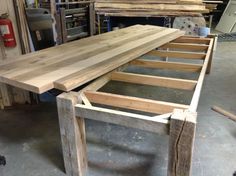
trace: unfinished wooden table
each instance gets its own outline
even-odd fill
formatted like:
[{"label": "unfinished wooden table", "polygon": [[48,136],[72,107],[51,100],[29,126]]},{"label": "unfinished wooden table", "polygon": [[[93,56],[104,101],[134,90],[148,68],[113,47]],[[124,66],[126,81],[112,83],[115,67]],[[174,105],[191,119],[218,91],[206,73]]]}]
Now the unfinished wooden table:
[{"label": "unfinished wooden table", "polygon": [[[37,93],[42,93],[54,88],[55,88],[65,91],[71,90],[120,66],[167,42],[177,38],[184,34],[178,30],[146,25],[145,26],[137,25],[135,26],[80,40],[66,44],[25,55],[22,56],[12,61],[0,65],[0,82],[4,83]],[[101,68],[102,65],[103,69],[97,69],[98,67]]]},{"label": "unfinished wooden table", "polygon": [[[176,29],[172,29],[147,25],[136,25],[134,26],[96,36],[91,37],[68,43],[29,54],[18,57],[13,60],[4,62],[5,63],[0,64],[0,83],[3,83],[29,91],[40,94],[45,92],[54,88],[64,91],[69,91],[82,85],[116,68],[162,45],[183,35],[183,32]],[[3,91],[0,91],[3,94],[2,97],[4,99]]]},{"label": "unfinished wooden table", "polygon": [[[143,59],[138,57],[134,60],[123,66],[104,75],[80,91],[60,94],[57,99],[60,127],[65,167],[68,176],[83,176],[86,174],[87,164],[86,150],[85,123],[84,119],[90,119],[139,129],[164,135],[169,135],[169,158],[167,176],[191,176],[191,164],[195,134],[197,115],[197,108],[204,79],[206,73],[210,72],[211,63],[214,49],[214,38],[208,38],[182,37],[162,46],[157,50],[153,50],[146,53],[145,56],[154,56],[162,58],[180,58],[186,62],[154,60]],[[183,90],[188,90],[193,92],[192,100],[190,104],[182,104],[141,98],[99,91],[99,89],[112,80],[135,84],[157,86]],[[137,73],[124,72],[124,69],[130,65],[140,67],[155,69],[165,69],[186,72],[187,75],[190,72],[200,73],[197,80],[192,80],[148,75]],[[202,63],[195,64],[188,62],[190,60],[197,60]],[[143,112],[151,114],[152,115],[144,115]]]}]

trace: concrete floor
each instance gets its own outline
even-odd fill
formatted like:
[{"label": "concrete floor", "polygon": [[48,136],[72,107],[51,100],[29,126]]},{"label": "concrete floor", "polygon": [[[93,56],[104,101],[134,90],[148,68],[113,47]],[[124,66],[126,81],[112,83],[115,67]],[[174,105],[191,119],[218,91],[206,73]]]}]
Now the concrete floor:
[{"label": "concrete floor", "polygon": [[[209,108],[213,105],[218,105],[236,114],[236,43],[219,43],[213,63],[212,73],[206,78],[201,97],[198,110],[198,121],[193,163],[193,176],[231,176],[236,169],[236,123],[229,120],[214,112]],[[58,124],[57,113],[55,103],[43,103],[36,106],[22,106],[4,111],[0,111],[0,155],[5,155],[8,164],[4,167],[0,167],[0,176],[65,176],[63,162]],[[118,176],[165,176],[167,168],[168,136],[162,136],[138,130],[87,120],[86,123],[88,150],[89,166],[88,176],[109,176],[113,175]],[[181,103],[188,103],[190,100],[191,92],[186,92],[176,91],[172,94],[169,89],[166,92],[170,97],[163,96],[163,89],[159,88],[125,85],[124,89],[118,91],[124,94],[129,94]],[[103,89],[115,92],[120,88],[119,83],[112,84]],[[172,76],[182,77],[181,73],[175,74]],[[161,74],[160,72],[153,72],[152,74]],[[196,76],[189,74],[190,78]],[[163,71],[162,74],[169,74]]]}]

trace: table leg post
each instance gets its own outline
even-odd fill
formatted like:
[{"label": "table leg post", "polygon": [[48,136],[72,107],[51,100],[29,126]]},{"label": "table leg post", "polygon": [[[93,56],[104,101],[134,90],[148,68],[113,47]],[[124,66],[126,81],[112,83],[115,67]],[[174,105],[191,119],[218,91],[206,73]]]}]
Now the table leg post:
[{"label": "table leg post", "polygon": [[169,150],[169,155],[168,172],[168,176],[190,176],[191,174],[191,166],[193,151],[194,140],[195,136],[196,122],[197,113],[195,112],[191,112],[178,109],[175,109],[172,116],[171,115],[170,125],[170,129]]},{"label": "table leg post", "polygon": [[9,90],[9,89],[8,85],[1,83],[0,84],[0,109],[4,109],[4,107],[11,106],[12,106],[12,96]]},{"label": "table leg post", "polygon": [[69,92],[71,93],[64,93],[58,96],[57,98],[57,102],[59,121],[61,137],[63,153],[64,160],[67,176],[84,176],[86,172],[87,168],[87,156],[86,147],[85,126],[84,119],[79,117],[75,117],[75,108],[74,106],[79,103],[79,101],[78,94],[74,92]]}]

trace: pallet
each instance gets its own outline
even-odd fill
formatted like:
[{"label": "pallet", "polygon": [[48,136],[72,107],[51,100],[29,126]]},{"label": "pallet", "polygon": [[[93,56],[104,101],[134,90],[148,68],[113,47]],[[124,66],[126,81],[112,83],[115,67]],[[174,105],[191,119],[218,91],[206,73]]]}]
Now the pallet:
[{"label": "pallet", "polygon": [[[215,45],[215,39],[210,37],[208,38],[201,38],[185,36],[177,39],[145,54],[145,56],[154,56],[165,59],[174,58],[180,58],[186,62],[175,62],[151,60],[143,59],[139,57],[123,66],[116,69],[99,78],[83,89],[78,92],[74,92],[64,93],[57,97],[57,102],[62,143],[64,159],[66,171],[68,176],[85,176],[87,167],[85,127],[85,123],[84,119],[90,119],[138,129],[163,135],[169,135],[169,158],[167,176],[191,176],[191,163],[192,159],[197,117],[197,108],[204,79],[206,73],[210,73],[210,69]],[[117,81],[135,84],[156,86],[193,91],[192,99],[190,104],[179,104],[175,103],[121,95],[104,92],[98,90],[111,81]],[[191,72],[200,73],[197,80],[180,79],[169,77],[152,76],[139,73],[130,73],[123,70],[130,66],[134,66],[155,69],[163,69],[179,71],[188,73]],[[196,60],[202,64],[194,64],[187,61]],[[145,115],[149,113],[153,115]]]}]

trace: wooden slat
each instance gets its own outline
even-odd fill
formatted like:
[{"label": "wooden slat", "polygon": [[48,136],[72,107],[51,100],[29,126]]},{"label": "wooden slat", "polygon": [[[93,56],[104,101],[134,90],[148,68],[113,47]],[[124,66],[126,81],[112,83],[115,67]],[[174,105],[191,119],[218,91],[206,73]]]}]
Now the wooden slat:
[{"label": "wooden slat", "polygon": [[197,59],[202,60],[204,59],[206,55],[201,53],[191,53],[183,52],[167,51],[160,51],[154,50],[144,55],[149,55],[153,56],[164,57],[179,58],[186,59]]},{"label": "wooden slat", "polygon": [[99,121],[115,124],[133,128],[135,128],[151,132],[154,132],[160,134],[167,134],[169,133],[169,129],[168,120],[166,120],[162,119],[162,115],[154,117],[152,117],[131,113],[114,110],[103,108],[86,106],[84,105],[77,104],[75,107],[76,115],[80,117],[86,118],[94,120]]},{"label": "wooden slat", "polygon": [[187,90],[194,90],[195,87],[197,83],[197,81],[193,80],[180,79],[174,78],[165,77],[155,76],[146,75],[129,73],[119,72],[114,72],[112,75],[111,79],[116,81],[120,81],[124,82],[140,84],[147,85],[158,86],[172,88]]},{"label": "wooden slat", "polygon": [[[37,75],[34,70],[44,68],[44,72],[50,71],[49,67],[46,71],[45,66],[49,66],[53,69],[55,69],[55,64],[57,64],[56,67],[57,69],[60,65],[58,64],[65,64],[64,61],[67,61],[66,64],[69,65],[73,62],[79,61],[91,56],[98,54],[111,48],[111,46],[116,47],[121,46],[125,42],[132,41],[155,33],[164,29],[162,28],[156,29],[152,27],[142,27],[142,30],[137,30],[137,26],[129,28],[131,29],[122,30],[115,33],[111,32],[110,35],[102,35],[98,39],[96,35],[88,40],[84,39],[80,40],[76,43],[72,42],[62,45],[50,48],[51,50],[46,49],[47,52],[42,52],[45,50],[39,51],[34,53],[34,55],[30,54],[24,55],[20,57],[12,64],[7,64],[7,63],[0,67],[0,73],[4,73],[5,76],[11,77],[15,77],[21,75],[21,77],[28,77],[24,74],[31,72],[31,76],[32,74]],[[27,68],[23,69],[21,68],[27,64],[31,66]],[[27,60],[23,59],[21,58],[26,58]],[[73,43],[73,45],[70,44]]]},{"label": "wooden slat", "polygon": [[137,11],[140,10],[140,11],[145,9],[146,10],[165,10],[181,11],[200,12],[202,12],[206,10],[205,5],[201,4],[195,5],[190,5],[172,4],[138,4],[120,3],[95,3],[95,9],[98,11],[103,11],[107,9],[110,13],[110,11],[119,10],[129,10],[129,11],[133,10]]},{"label": "wooden slat", "polygon": [[198,64],[191,64],[175,62],[157,61],[148,60],[138,59],[131,62],[131,65],[139,66],[143,67],[152,68],[167,69],[179,71],[194,72],[200,72],[202,67],[202,65]]},{"label": "wooden slat", "polygon": [[196,86],[195,91],[192,98],[190,106],[190,110],[194,112],[197,110],[198,103],[200,98],[201,91],[203,83],[207,69],[208,65],[211,55],[213,47],[214,41],[214,39],[211,39],[210,42],[208,50],[206,56],[200,75],[198,79],[198,82]]},{"label": "wooden slat", "polygon": [[122,95],[110,94],[112,93],[94,92],[87,91],[85,92],[84,92],[86,96],[89,100],[91,102],[106,105],[113,106],[123,108],[130,109],[147,112],[160,114],[171,113],[175,108],[186,109],[190,106],[186,105],[185,105],[167,102],[151,100],[147,99],[132,97]]},{"label": "wooden slat", "polygon": [[208,45],[193,44],[179,43],[168,43],[160,47],[162,49],[179,49],[189,51],[206,51],[208,47]]},{"label": "wooden slat", "polygon": [[173,11],[169,11],[157,10],[159,11],[153,10],[155,11],[137,11],[139,12],[132,11],[128,11],[110,12],[105,12],[97,11],[97,14],[108,16],[123,17],[153,17],[174,16],[172,17],[181,16],[186,16],[197,17],[201,17],[202,15],[201,13],[195,12],[189,12]]},{"label": "wooden slat", "polygon": [[[117,31],[112,31],[108,33],[104,33],[100,35],[95,36],[88,38],[83,38],[82,40],[78,40],[74,41],[64,44],[49,48],[38,51],[36,52],[26,54],[28,55],[23,55],[17,58],[18,59],[4,61],[3,63],[0,63],[0,66],[4,65],[5,68],[8,64],[16,64],[18,65],[22,63],[22,61],[27,61],[25,60],[31,59],[32,63],[37,62],[41,59],[41,60],[45,59],[46,60],[50,59],[51,57],[54,58],[56,54],[62,56],[62,57],[64,56],[59,54],[71,53],[72,48],[77,50],[82,48],[86,49],[86,47],[90,46],[93,44],[104,44],[104,42],[109,41],[111,38],[116,39],[120,37],[125,35],[129,35],[133,33],[136,33],[138,29],[140,27],[144,30],[148,29],[145,25],[145,27],[140,25],[135,25],[128,28],[124,28]],[[1,69],[2,71],[2,67],[0,67]]]},{"label": "wooden slat", "polygon": [[84,119],[75,116],[75,107],[74,109],[75,104],[80,103],[78,99],[78,94],[74,92],[69,92],[71,93],[64,93],[58,96],[57,99],[57,103],[59,120],[60,130],[62,145],[64,161],[65,165],[66,173],[68,176],[72,176],[77,175],[84,176],[86,172],[87,166],[87,160],[86,143],[85,126]]},{"label": "wooden slat", "polygon": [[208,38],[201,38],[187,37],[183,37],[179,38],[175,40],[174,40],[171,42],[178,43],[185,43],[200,44],[204,44],[209,45],[210,41]]}]

